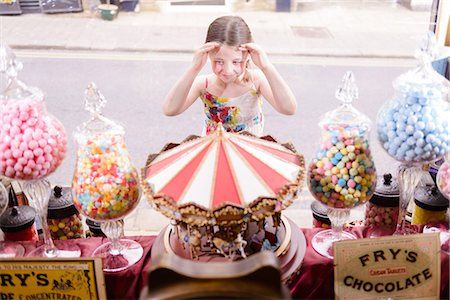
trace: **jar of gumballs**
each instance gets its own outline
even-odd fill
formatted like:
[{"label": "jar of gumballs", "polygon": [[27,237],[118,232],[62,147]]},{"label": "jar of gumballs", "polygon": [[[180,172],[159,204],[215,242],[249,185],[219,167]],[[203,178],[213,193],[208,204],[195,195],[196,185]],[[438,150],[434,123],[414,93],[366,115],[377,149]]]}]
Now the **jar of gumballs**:
[{"label": "jar of gumballs", "polygon": [[80,214],[74,205],[70,187],[55,186],[50,196],[48,208],[48,224],[52,239],[61,240],[80,238],[84,237],[84,231]]},{"label": "jar of gumballs", "polygon": [[332,245],[334,241],[357,238],[352,234],[343,230],[344,224],[350,214],[350,210],[360,205],[367,203],[373,194],[376,184],[376,173],[369,142],[370,119],[355,108],[351,103],[358,97],[353,72],[346,72],[341,85],[336,92],[336,98],[341,101],[341,105],[337,108],[328,112],[320,118],[319,124],[322,134],[319,148],[308,169],[308,187],[316,201],[325,209],[330,220],[332,229],[323,230],[313,235],[312,246],[317,252],[326,257],[333,258],[332,251]]},{"label": "jar of gumballs", "polygon": [[51,115],[46,109],[43,92],[37,88],[28,86],[17,79],[18,72],[22,69],[22,64],[18,61],[10,48],[0,43],[0,74],[1,78],[0,103],[0,174],[10,178],[24,180],[33,180],[40,179],[54,172],[61,163],[66,154],[67,138],[64,128],[58,119]]},{"label": "jar of gumballs", "polygon": [[123,270],[138,262],[143,253],[143,247],[135,241],[122,238],[123,232],[123,223],[122,218],[132,211],[139,202],[140,196],[139,179],[137,171],[133,165],[124,140],[125,130],[123,126],[114,121],[103,116],[101,111],[107,102],[94,83],[89,83],[85,93],[85,108],[90,114],[90,119],[78,126],[74,134],[78,147],[76,165],[72,183],[73,200],[78,210],[87,218],[100,223],[101,231],[107,236],[109,241],[95,249],[92,255],[102,257],[105,272],[115,272]]},{"label": "jar of gumballs", "polygon": [[379,176],[374,194],[366,206],[364,226],[395,226],[398,218],[399,210],[399,188],[398,183],[394,177],[389,173]]}]

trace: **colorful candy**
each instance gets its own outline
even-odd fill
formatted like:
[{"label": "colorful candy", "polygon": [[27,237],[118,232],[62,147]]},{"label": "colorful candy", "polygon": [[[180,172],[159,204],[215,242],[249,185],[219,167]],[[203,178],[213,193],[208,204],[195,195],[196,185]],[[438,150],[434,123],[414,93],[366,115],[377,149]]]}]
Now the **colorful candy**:
[{"label": "colorful candy", "polygon": [[79,214],[75,214],[69,217],[61,219],[48,219],[48,224],[52,239],[57,240],[64,240],[78,238],[82,238],[84,232],[82,223]]},{"label": "colorful candy", "polygon": [[369,203],[366,207],[365,215],[365,219],[364,226],[395,226],[398,218],[399,212],[399,207],[384,207],[375,205],[369,202]]},{"label": "colorful candy", "polygon": [[72,186],[74,193],[74,202],[78,210],[82,211],[85,216],[98,221],[117,219],[125,215],[134,208],[138,201],[140,196],[139,189],[138,176],[137,172],[130,161],[129,155],[122,138],[118,136],[114,136],[107,139],[100,135],[97,137],[91,137],[83,141],[79,140],[80,146],[78,150],[77,164]]},{"label": "colorful candy", "polygon": [[0,112],[0,174],[10,178],[27,180],[32,179],[38,179],[46,176],[53,172],[61,163],[66,154],[67,138],[63,126],[57,119],[47,113],[44,107],[44,103],[37,94],[32,97],[20,100],[10,100],[2,104]]},{"label": "colorful candy", "polygon": [[440,82],[427,84],[419,84],[415,81],[409,81],[399,78],[397,81],[397,97],[387,103],[385,107],[380,111],[377,123],[377,127],[378,135],[383,147],[388,153],[392,157],[399,161],[423,162],[435,160],[449,151],[450,142],[448,129],[450,124],[450,110],[448,102],[443,99],[443,94],[447,98],[447,93],[442,90],[442,85]]},{"label": "colorful candy", "polygon": [[375,169],[368,142],[363,133],[357,127],[343,126],[341,127],[327,128],[327,135],[324,142],[316,156],[313,160],[309,167],[309,185],[314,197],[318,200],[330,207],[345,209],[350,208],[364,203],[369,200],[374,191],[376,180]]}]

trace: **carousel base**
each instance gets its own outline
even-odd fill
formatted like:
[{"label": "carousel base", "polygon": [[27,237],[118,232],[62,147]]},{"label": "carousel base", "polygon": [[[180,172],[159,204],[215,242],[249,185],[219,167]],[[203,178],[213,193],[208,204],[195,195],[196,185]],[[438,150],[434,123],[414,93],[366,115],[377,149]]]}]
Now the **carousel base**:
[{"label": "carousel base", "polygon": [[[306,252],[307,245],[305,236],[293,221],[283,216],[281,219],[281,225],[278,232],[279,240],[279,245],[276,249],[272,249],[275,254],[279,259],[280,263],[280,270],[282,282],[288,285],[290,281],[299,271]],[[179,240],[174,226],[170,225],[161,230],[152,247],[152,256],[158,256],[167,253],[180,257],[184,259],[195,260],[203,262],[219,262],[230,261],[230,259],[218,253],[205,252],[201,253],[193,259],[191,251],[187,246]]]}]

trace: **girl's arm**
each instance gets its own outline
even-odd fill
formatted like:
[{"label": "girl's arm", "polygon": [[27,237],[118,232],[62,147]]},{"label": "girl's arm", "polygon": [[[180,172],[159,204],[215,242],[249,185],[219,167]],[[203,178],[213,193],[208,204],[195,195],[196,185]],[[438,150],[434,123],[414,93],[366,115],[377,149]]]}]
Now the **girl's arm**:
[{"label": "girl's arm", "polygon": [[219,43],[214,42],[205,43],[205,44],[195,51],[194,57],[191,65],[179,79],[170,90],[166,96],[163,105],[163,111],[166,116],[174,116],[183,112],[192,105],[199,96],[204,82],[203,77],[197,77],[207,60],[208,56],[208,52],[219,46]]},{"label": "girl's arm", "polygon": [[292,115],[296,113],[297,107],[297,103],[292,91],[270,61],[264,51],[252,42],[247,44],[243,44],[240,49],[244,51],[248,51],[253,62],[261,70],[263,74],[256,72],[255,77],[259,82],[259,88],[264,98],[279,112],[288,115]]}]

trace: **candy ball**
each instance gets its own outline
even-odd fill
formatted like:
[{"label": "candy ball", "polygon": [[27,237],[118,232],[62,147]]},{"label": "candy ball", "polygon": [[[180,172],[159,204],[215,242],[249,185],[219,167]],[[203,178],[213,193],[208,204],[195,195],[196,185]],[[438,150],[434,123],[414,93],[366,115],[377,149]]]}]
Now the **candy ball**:
[{"label": "candy ball", "polygon": [[61,123],[54,117],[47,113],[44,107],[44,102],[37,97],[18,100],[12,100],[2,103],[2,108],[0,112],[0,175],[16,179],[24,179],[26,180],[42,178],[52,173],[61,163],[65,156],[67,143],[67,137]]}]

